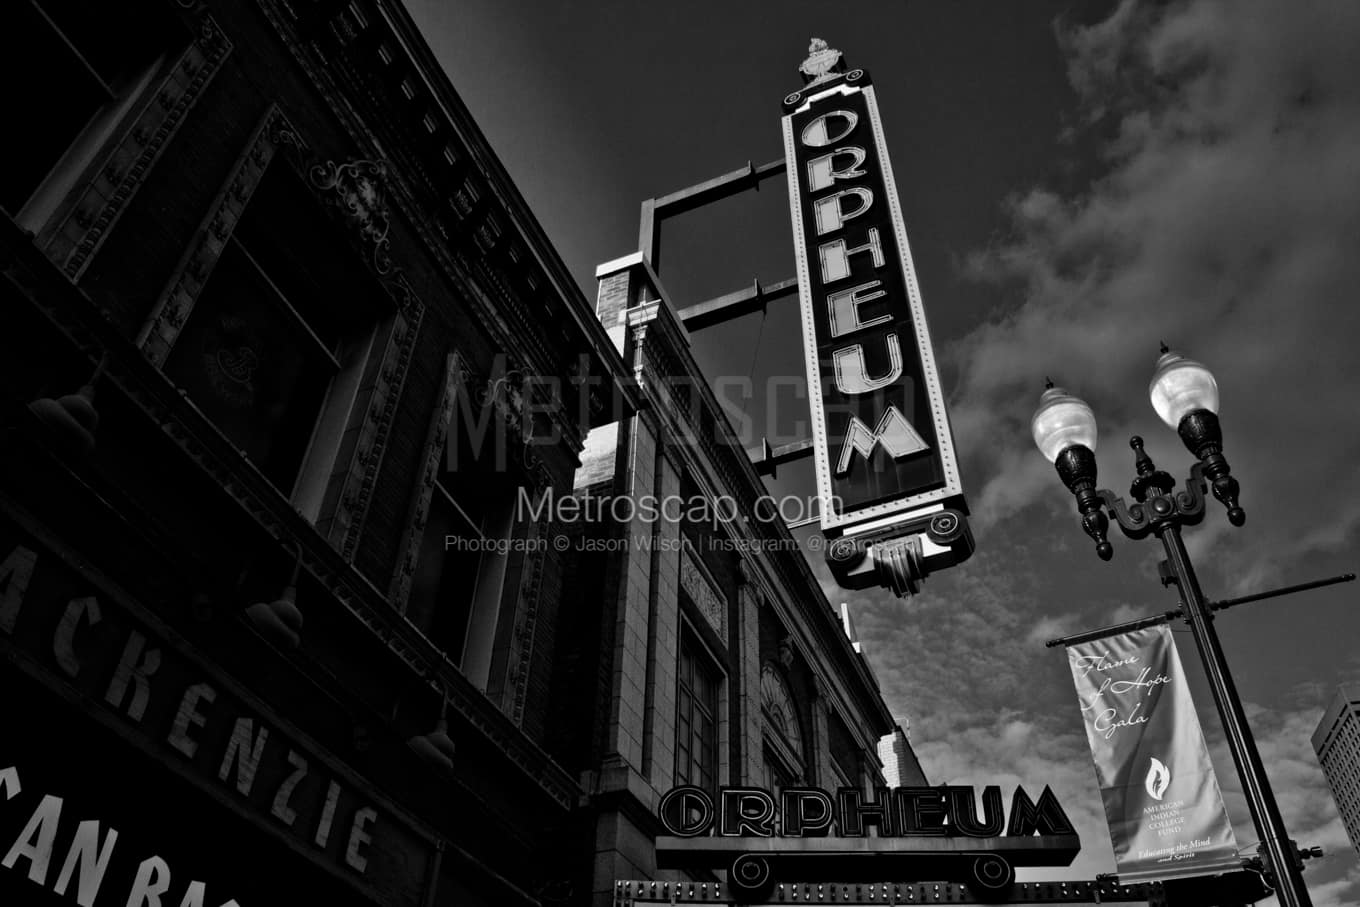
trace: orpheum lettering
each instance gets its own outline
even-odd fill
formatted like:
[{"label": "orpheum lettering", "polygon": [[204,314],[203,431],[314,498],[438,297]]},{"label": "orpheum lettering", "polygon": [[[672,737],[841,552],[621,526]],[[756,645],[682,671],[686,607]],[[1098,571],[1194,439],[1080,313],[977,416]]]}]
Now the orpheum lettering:
[{"label": "orpheum lettering", "polygon": [[657,816],[666,832],[680,839],[710,835],[721,837],[866,837],[868,827],[874,827],[878,837],[948,837],[993,838],[1004,836],[1020,838],[1075,835],[1075,830],[1051,789],[1046,786],[1036,802],[1020,786],[1014,790],[1008,817],[1003,814],[1001,788],[989,785],[983,790],[980,810],[974,788],[967,786],[877,788],[871,798],[858,788],[842,787],[834,794],[812,787],[786,787],[777,796],[764,789],[752,787],[720,787],[716,798],[704,788],[687,785],[668,790],[658,805]]},{"label": "orpheum lettering", "polygon": [[943,402],[878,120],[871,88],[845,80],[783,118],[791,204],[800,270],[799,280],[813,417],[819,491],[823,500],[839,502],[837,513],[822,513],[824,529],[920,508],[961,494]]},{"label": "orpheum lettering", "polygon": [[[831,238],[819,244],[818,252],[827,318],[832,338],[848,337],[895,320],[887,311],[865,319],[860,308],[878,300],[889,301],[881,278],[847,288],[832,287],[851,276],[850,256],[868,252],[871,267],[876,271],[887,266],[879,229],[870,226],[853,248],[848,237]],[[869,156],[866,147],[848,145],[807,161],[807,188],[810,193],[818,237],[843,230],[849,221],[870,211],[876,200],[872,189],[857,185],[818,195],[823,190],[835,187],[838,181],[866,178],[870,171],[861,168]],[[843,395],[861,396],[893,385],[900,380],[904,368],[901,341],[896,331],[858,337],[852,344],[832,350],[835,387]],[[879,444],[896,461],[930,448],[898,406],[889,403],[872,430],[858,415],[851,415],[834,471],[837,477],[850,474],[853,453],[868,461]],[[802,141],[806,147],[822,147],[854,133],[860,118],[853,111],[837,110],[818,116],[802,130]],[[886,369],[871,376],[865,349],[868,343],[881,343],[887,359]],[[845,167],[835,168],[836,158],[849,158]]]}]

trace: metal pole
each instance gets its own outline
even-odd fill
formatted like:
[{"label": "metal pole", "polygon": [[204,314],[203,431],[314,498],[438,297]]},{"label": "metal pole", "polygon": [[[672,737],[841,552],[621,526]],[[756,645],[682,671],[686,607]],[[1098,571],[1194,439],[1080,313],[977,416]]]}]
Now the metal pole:
[{"label": "metal pole", "polygon": [[1045,643],[1046,647],[1072,646],[1085,642],[1100,639],[1166,623],[1183,615],[1182,609],[1175,609],[1163,613],[1108,626],[1094,630],[1050,640]]},{"label": "metal pole", "polygon": [[1356,574],[1348,573],[1328,578],[1266,591],[1237,598],[1209,603],[1209,607],[1213,611],[1225,610],[1239,605],[1279,596],[1345,582],[1350,582],[1356,580]]},{"label": "metal pole", "polygon": [[1190,626],[1203,663],[1255,826],[1276,878],[1278,899],[1281,907],[1313,907],[1296,861],[1295,855],[1266,775],[1213,624],[1213,618],[1200,588],[1177,524],[1171,523],[1156,531],[1163,542],[1169,564],[1177,580]]}]

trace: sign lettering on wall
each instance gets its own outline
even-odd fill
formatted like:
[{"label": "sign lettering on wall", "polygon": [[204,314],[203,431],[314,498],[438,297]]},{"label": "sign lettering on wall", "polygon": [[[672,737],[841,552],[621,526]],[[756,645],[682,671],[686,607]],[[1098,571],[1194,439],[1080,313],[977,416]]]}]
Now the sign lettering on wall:
[{"label": "sign lettering on wall", "polygon": [[[263,830],[289,842],[335,876],[371,891],[380,890],[396,904],[418,904],[435,848],[433,838],[367,792],[355,776],[298,731],[292,730],[250,693],[195,654],[187,644],[103,576],[87,579],[32,533],[0,519],[0,655],[50,689],[77,698],[88,713],[228,807],[246,812]],[[3,862],[3,869],[20,869],[54,884],[66,885],[55,872],[47,879],[47,864],[36,859],[44,828],[65,827],[60,801],[47,798],[31,820],[32,829],[15,842],[0,841],[28,859]],[[12,799],[22,770],[0,751],[0,771]],[[174,878],[176,892],[181,882],[169,866],[150,865],[147,885]],[[112,837],[90,842],[91,854],[117,847]],[[107,900],[88,900],[97,905],[126,902],[127,891]],[[98,771],[99,753],[91,752],[90,771]],[[109,816],[109,828],[118,825],[118,817]]]}]

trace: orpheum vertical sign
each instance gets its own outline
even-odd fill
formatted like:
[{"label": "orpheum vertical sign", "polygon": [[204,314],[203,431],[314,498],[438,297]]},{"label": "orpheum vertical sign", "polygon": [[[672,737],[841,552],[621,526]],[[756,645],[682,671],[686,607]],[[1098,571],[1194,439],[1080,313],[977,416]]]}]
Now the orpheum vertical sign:
[{"label": "orpheum vertical sign", "polygon": [[785,100],[783,128],[795,242],[822,528],[828,538],[841,538],[828,548],[828,560],[841,585],[859,588],[880,582],[901,594],[913,591],[928,571],[962,561],[973,550],[950,428],[874,93],[864,70],[837,73],[840,54],[814,39],[812,56],[801,67],[810,84]]}]

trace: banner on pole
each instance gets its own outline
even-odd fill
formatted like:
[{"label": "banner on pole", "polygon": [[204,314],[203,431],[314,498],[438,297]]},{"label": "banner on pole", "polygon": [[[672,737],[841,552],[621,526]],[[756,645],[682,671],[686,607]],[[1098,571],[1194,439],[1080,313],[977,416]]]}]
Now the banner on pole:
[{"label": "banner on pole", "polygon": [[1107,818],[1120,880],[1128,882],[1198,875],[1241,869],[1238,850],[1171,631],[1160,625],[1068,647],[1068,654]]}]

